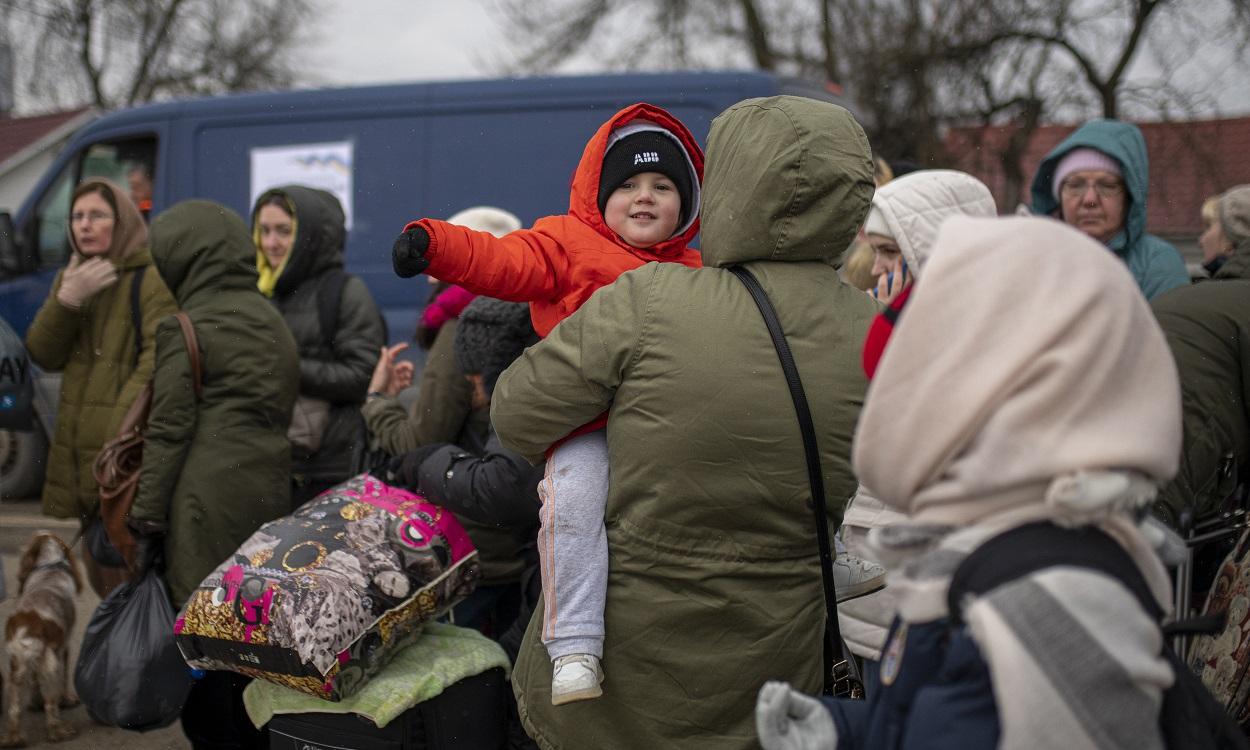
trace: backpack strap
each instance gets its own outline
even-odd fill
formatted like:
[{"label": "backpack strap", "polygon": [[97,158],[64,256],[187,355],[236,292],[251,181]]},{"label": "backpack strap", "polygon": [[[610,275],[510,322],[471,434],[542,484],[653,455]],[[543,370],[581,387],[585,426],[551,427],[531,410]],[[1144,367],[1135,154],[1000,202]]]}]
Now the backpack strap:
[{"label": "backpack strap", "polygon": [[1057,566],[1078,567],[1103,572],[1129,589],[1153,620],[1158,621],[1164,616],[1140,571],[1122,547],[1103,531],[1092,527],[1064,528],[1049,522],[1039,522],[1012,529],[990,539],[968,555],[953,574],[947,597],[948,609],[953,625],[962,625],[962,603],[967,595],[982,595],[1000,586],[1038,571]]},{"label": "backpack strap", "polygon": [[317,298],[318,318],[322,339],[332,350],[334,345],[338,322],[342,296],[344,288],[349,278],[349,274],[341,268],[335,268],[327,272],[317,290]]},{"label": "backpack strap", "polygon": [[130,306],[132,322],[135,333],[135,344],[134,363],[137,367],[143,346],[143,324],[141,304],[141,290],[142,282],[147,266],[143,265],[138,267],[133,275],[130,290]]},{"label": "backpack strap", "polygon": [[832,556],[822,472],[814,424],[798,371],[779,319],[767,293],[752,273],[742,266],[730,266],[726,269],[734,274],[746,287],[760,311],[774,345],[791,394],[803,442],[818,545],[826,613],[826,632],[824,681],[823,692],[827,695],[834,695],[836,684],[850,677],[848,660],[836,660],[834,654],[841,654],[842,647],[832,567]]}]

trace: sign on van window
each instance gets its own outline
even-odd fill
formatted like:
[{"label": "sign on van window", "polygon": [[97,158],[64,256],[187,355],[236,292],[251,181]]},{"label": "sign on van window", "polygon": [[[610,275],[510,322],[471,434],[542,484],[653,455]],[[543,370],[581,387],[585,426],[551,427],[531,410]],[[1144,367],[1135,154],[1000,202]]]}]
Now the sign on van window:
[{"label": "sign on van window", "polygon": [[296,184],[325,190],[335,195],[342,205],[345,215],[346,229],[351,231],[353,215],[353,143],[338,142],[254,148],[250,152],[251,174],[251,191],[249,205],[254,206],[256,201],[265,190],[278,186]]}]

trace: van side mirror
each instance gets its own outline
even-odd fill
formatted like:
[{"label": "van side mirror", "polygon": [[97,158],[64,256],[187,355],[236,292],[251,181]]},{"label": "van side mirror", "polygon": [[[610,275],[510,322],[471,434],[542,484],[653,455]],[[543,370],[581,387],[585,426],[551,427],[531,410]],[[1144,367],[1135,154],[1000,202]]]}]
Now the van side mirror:
[{"label": "van side mirror", "polygon": [[19,254],[14,224],[10,212],[0,212],[0,271],[11,274],[20,273],[22,264]]}]

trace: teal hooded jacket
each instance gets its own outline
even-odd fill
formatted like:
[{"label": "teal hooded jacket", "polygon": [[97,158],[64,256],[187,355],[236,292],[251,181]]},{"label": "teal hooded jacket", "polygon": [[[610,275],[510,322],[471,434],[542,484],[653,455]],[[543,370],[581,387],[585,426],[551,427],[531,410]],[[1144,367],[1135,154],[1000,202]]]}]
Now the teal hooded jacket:
[{"label": "teal hooded jacket", "polygon": [[1125,226],[1107,245],[1124,260],[1148,300],[1172,289],[1190,284],[1190,278],[1181,255],[1171,244],[1146,232],[1147,210],[1146,203],[1149,181],[1147,148],[1140,129],[1133,124],[1114,120],[1100,119],[1087,122],[1052,150],[1040,164],[1031,186],[1032,209],[1035,214],[1059,217],[1060,203],[1052,191],[1054,174],[1059,161],[1074,149],[1084,147],[1094,148],[1114,158],[1120,165],[1128,196]]}]

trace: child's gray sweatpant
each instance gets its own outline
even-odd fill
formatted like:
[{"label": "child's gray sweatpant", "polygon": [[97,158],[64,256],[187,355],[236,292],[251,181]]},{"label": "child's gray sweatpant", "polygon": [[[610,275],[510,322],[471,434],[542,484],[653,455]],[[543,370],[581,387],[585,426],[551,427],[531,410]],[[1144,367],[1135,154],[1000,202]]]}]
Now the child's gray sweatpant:
[{"label": "child's gray sweatpant", "polygon": [[605,631],[604,614],[608,567],[608,549],[604,520],[609,484],[609,463],[605,430],[601,429],[569,440],[559,446],[548,459],[544,478],[539,486],[541,527],[538,541],[545,610],[541,638],[552,661],[564,655],[580,653],[602,656]]}]

